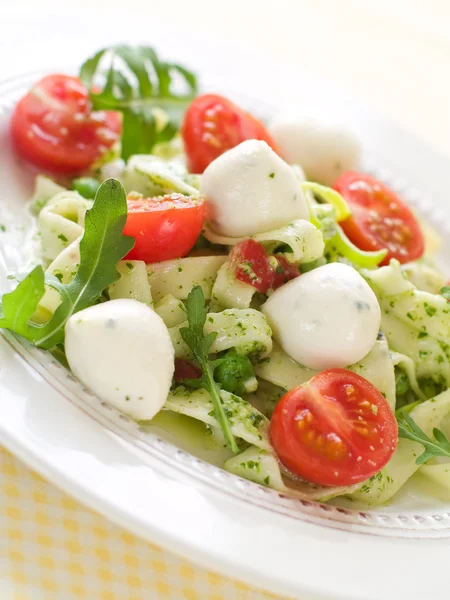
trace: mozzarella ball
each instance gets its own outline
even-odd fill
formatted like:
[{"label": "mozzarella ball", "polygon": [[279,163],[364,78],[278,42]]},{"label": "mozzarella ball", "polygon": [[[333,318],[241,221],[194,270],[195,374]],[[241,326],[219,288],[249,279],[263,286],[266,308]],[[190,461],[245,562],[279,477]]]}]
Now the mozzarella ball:
[{"label": "mozzarella ball", "polygon": [[347,171],[357,169],[361,158],[361,147],[359,141],[352,132],[342,127],[337,126],[323,125],[313,119],[305,119],[301,120],[281,120],[272,124],[270,131],[281,155],[289,164],[300,164],[309,180],[318,182],[331,187],[341,174]]},{"label": "mozzarella ball", "polygon": [[261,309],[267,317],[276,341],[294,360],[314,370],[323,370],[351,365],[366,356],[376,341],[380,326],[381,314],[377,299],[371,288],[356,270],[349,266],[339,263],[331,263],[308,272],[277,289]]},{"label": "mozzarella ball", "polygon": [[84,384],[102,399],[137,420],[150,420],[161,410],[165,402],[171,385],[174,368],[174,351],[168,331],[163,321],[151,308],[140,302],[129,299],[117,299],[93,306],[79,312],[70,317],[65,326],[65,347],[67,359],[73,374]]},{"label": "mozzarella ball", "polygon": [[266,142],[257,140],[247,140],[221,155],[209,165],[201,177],[200,194],[206,198],[207,217],[212,227],[217,233],[232,237],[248,236],[258,233],[266,232],[284,225],[296,219],[309,219],[308,208],[298,180],[291,167],[275,153]]}]

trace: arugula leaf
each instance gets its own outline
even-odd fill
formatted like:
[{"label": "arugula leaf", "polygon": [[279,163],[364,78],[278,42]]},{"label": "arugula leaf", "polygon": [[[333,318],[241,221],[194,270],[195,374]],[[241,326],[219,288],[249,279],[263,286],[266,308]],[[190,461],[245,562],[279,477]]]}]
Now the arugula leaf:
[{"label": "arugula leaf", "polygon": [[[108,179],[98,188],[93,207],[86,213],[84,234],[80,244],[80,262],[76,275],[70,283],[64,285],[55,277],[44,274],[42,266],[38,266],[11,292],[4,295],[0,307],[0,327],[8,329],[22,336],[34,344],[45,349],[50,349],[64,341],[64,326],[71,315],[92,305],[98,300],[104,290],[119,278],[116,265],[131,249],[135,242],[133,238],[122,235],[127,215],[127,207],[125,190],[118,180]],[[58,291],[61,297],[61,303],[48,322],[41,324],[33,321],[33,317],[44,294],[46,285]]]},{"label": "arugula leaf", "polygon": [[206,321],[207,313],[203,291],[200,286],[195,286],[189,294],[186,303],[186,310],[188,322],[188,326],[179,330],[184,341],[190,349],[202,370],[202,375],[200,379],[201,385],[209,392],[215,411],[215,417],[221,425],[226,440],[233,452],[237,453],[239,450],[224,408],[220,394],[220,389],[213,377],[214,370],[223,360],[211,361],[208,359],[209,350],[217,335],[217,332],[212,332],[207,335],[204,334],[204,326]]},{"label": "arugula leaf", "polygon": [[2,327],[7,327],[13,331],[28,339],[32,339],[35,325],[28,323],[36,311],[37,306],[45,291],[44,280],[44,272],[40,264],[23,280],[19,283],[14,292],[4,295],[2,299],[0,325]]},{"label": "arugula leaf", "polygon": [[[148,153],[155,144],[171,140],[178,131],[184,110],[197,93],[197,85],[196,76],[190,71],[178,64],[161,61],[152,47],[117,45],[99,51],[82,65],[79,76],[90,92],[90,97],[95,110],[112,110],[121,111],[123,116],[122,137],[122,157],[126,160],[131,154]],[[167,121],[163,123],[154,109],[163,109],[167,114]],[[178,95],[172,89],[176,83],[183,89]]]},{"label": "arugula leaf", "polygon": [[433,457],[441,456],[450,458],[450,442],[443,432],[435,427],[433,430],[434,439],[430,438],[415,422],[407,412],[400,412],[397,416],[399,436],[406,439],[417,442],[423,445],[424,451],[416,460],[416,464],[421,465],[425,463]]}]

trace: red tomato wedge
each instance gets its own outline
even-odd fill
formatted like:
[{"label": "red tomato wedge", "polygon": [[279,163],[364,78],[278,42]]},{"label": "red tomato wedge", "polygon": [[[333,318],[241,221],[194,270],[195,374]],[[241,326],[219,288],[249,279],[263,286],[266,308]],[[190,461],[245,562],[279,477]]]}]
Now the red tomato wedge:
[{"label": "red tomato wedge", "polygon": [[86,170],[119,140],[122,125],[120,113],[109,111],[91,112],[90,102],[87,90],[78,78],[56,74],[42,78],[18,103],[13,113],[11,123],[11,132],[13,143],[19,155],[40,168],[53,172],[69,175],[76,175]]},{"label": "red tomato wedge", "polygon": [[336,182],[334,187],[347,201],[352,211],[352,216],[340,223],[345,233],[352,242],[362,250],[373,251],[385,248],[389,251],[381,264],[386,266],[393,257],[401,263],[406,263],[420,258],[424,252],[424,238],[419,223],[412,212],[391,189],[376,179],[368,175],[355,172],[345,172]]},{"label": "red tomato wedge", "polygon": [[300,275],[298,267],[288,262],[284,257],[272,255],[268,255],[263,245],[253,240],[249,239],[239,243],[233,247],[230,258],[230,266],[234,271],[237,279],[251,285],[261,292],[266,293],[271,289],[276,289],[288,281]]},{"label": "red tomato wedge", "polygon": [[158,198],[128,198],[128,214],[124,234],[136,238],[136,244],[127,256],[128,259],[142,260],[148,263],[164,261],[185,256],[194,245],[199,236],[202,229],[205,216],[205,204],[203,199],[186,197],[180,194],[175,193]]},{"label": "red tomato wedge", "polygon": [[175,362],[174,379],[177,381],[182,381],[186,379],[199,379],[202,375],[202,371],[200,368],[188,361],[183,359],[175,358]]},{"label": "red tomato wedge", "polygon": [[213,94],[206,94],[196,98],[187,109],[181,129],[189,170],[194,173],[202,173],[211,162],[226,151],[249,139],[256,139],[265,141],[276,151],[275,143],[263,124],[257,119],[226,98]]},{"label": "red tomato wedge", "polygon": [[292,279],[297,278],[300,274],[299,267],[293,264],[288,262],[284,257],[272,255],[271,258],[275,258],[278,263],[276,267],[272,267],[272,271],[273,275],[271,287],[273,290],[277,289]]},{"label": "red tomato wedge", "polygon": [[375,474],[386,465],[395,451],[398,439],[397,421],[384,396],[366,379],[346,369],[331,369],[322,372],[306,383],[289,391],[277,404],[271,420],[270,429],[271,442],[281,461],[291,472],[306,480],[319,485],[330,486],[347,486],[361,482]]}]

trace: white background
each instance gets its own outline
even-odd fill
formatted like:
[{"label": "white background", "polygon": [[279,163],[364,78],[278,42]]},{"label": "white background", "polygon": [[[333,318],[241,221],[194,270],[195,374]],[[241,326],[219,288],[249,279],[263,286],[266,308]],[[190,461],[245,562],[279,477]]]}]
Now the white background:
[{"label": "white background", "polygon": [[[125,41],[133,41],[133,27],[123,27],[124,16],[140,24],[147,22],[149,45],[159,20],[173,23],[174,29],[199,28],[218,38],[228,37],[254,46],[256,51],[268,51],[282,59],[295,62],[339,82],[380,112],[408,128],[450,156],[450,0],[224,0],[77,0],[73,2],[65,0],[4,0],[0,9],[0,78],[30,67],[37,68],[44,61],[53,60],[55,64],[63,64],[65,55],[73,56],[71,44],[59,36],[66,33],[83,38],[86,33],[102,33],[105,27],[104,16],[113,17],[115,33]],[[49,39],[48,29],[53,17],[63,17],[55,20],[55,38]],[[73,16],[83,16],[82,26],[74,25]]]}]

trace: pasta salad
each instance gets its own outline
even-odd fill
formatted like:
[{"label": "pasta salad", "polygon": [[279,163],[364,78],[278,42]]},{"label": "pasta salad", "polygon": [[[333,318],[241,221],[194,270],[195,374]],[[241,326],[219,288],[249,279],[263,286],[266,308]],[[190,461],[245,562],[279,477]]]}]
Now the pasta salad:
[{"label": "pasta salad", "polygon": [[35,218],[33,266],[1,300],[0,325],[56,356],[82,383],[107,402],[145,426],[158,422],[177,431],[192,429],[201,444],[206,438],[225,470],[290,495],[324,501],[341,496],[376,505],[388,502],[416,471],[449,490],[450,336],[450,289],[432,257],[439,240],[392,189],[360,168],[361,145],[350,131],[303,118],[281,116],[268,125],[224,96],[198,93],[196,75],[182,65],[162,61],[151,47],[116,46],[100,51],[83,64],[78,77],[60,74],[45,76],[16,104],[11,119],[11,137],[16,154],[38,169],[34,194],[27,208]]}]

